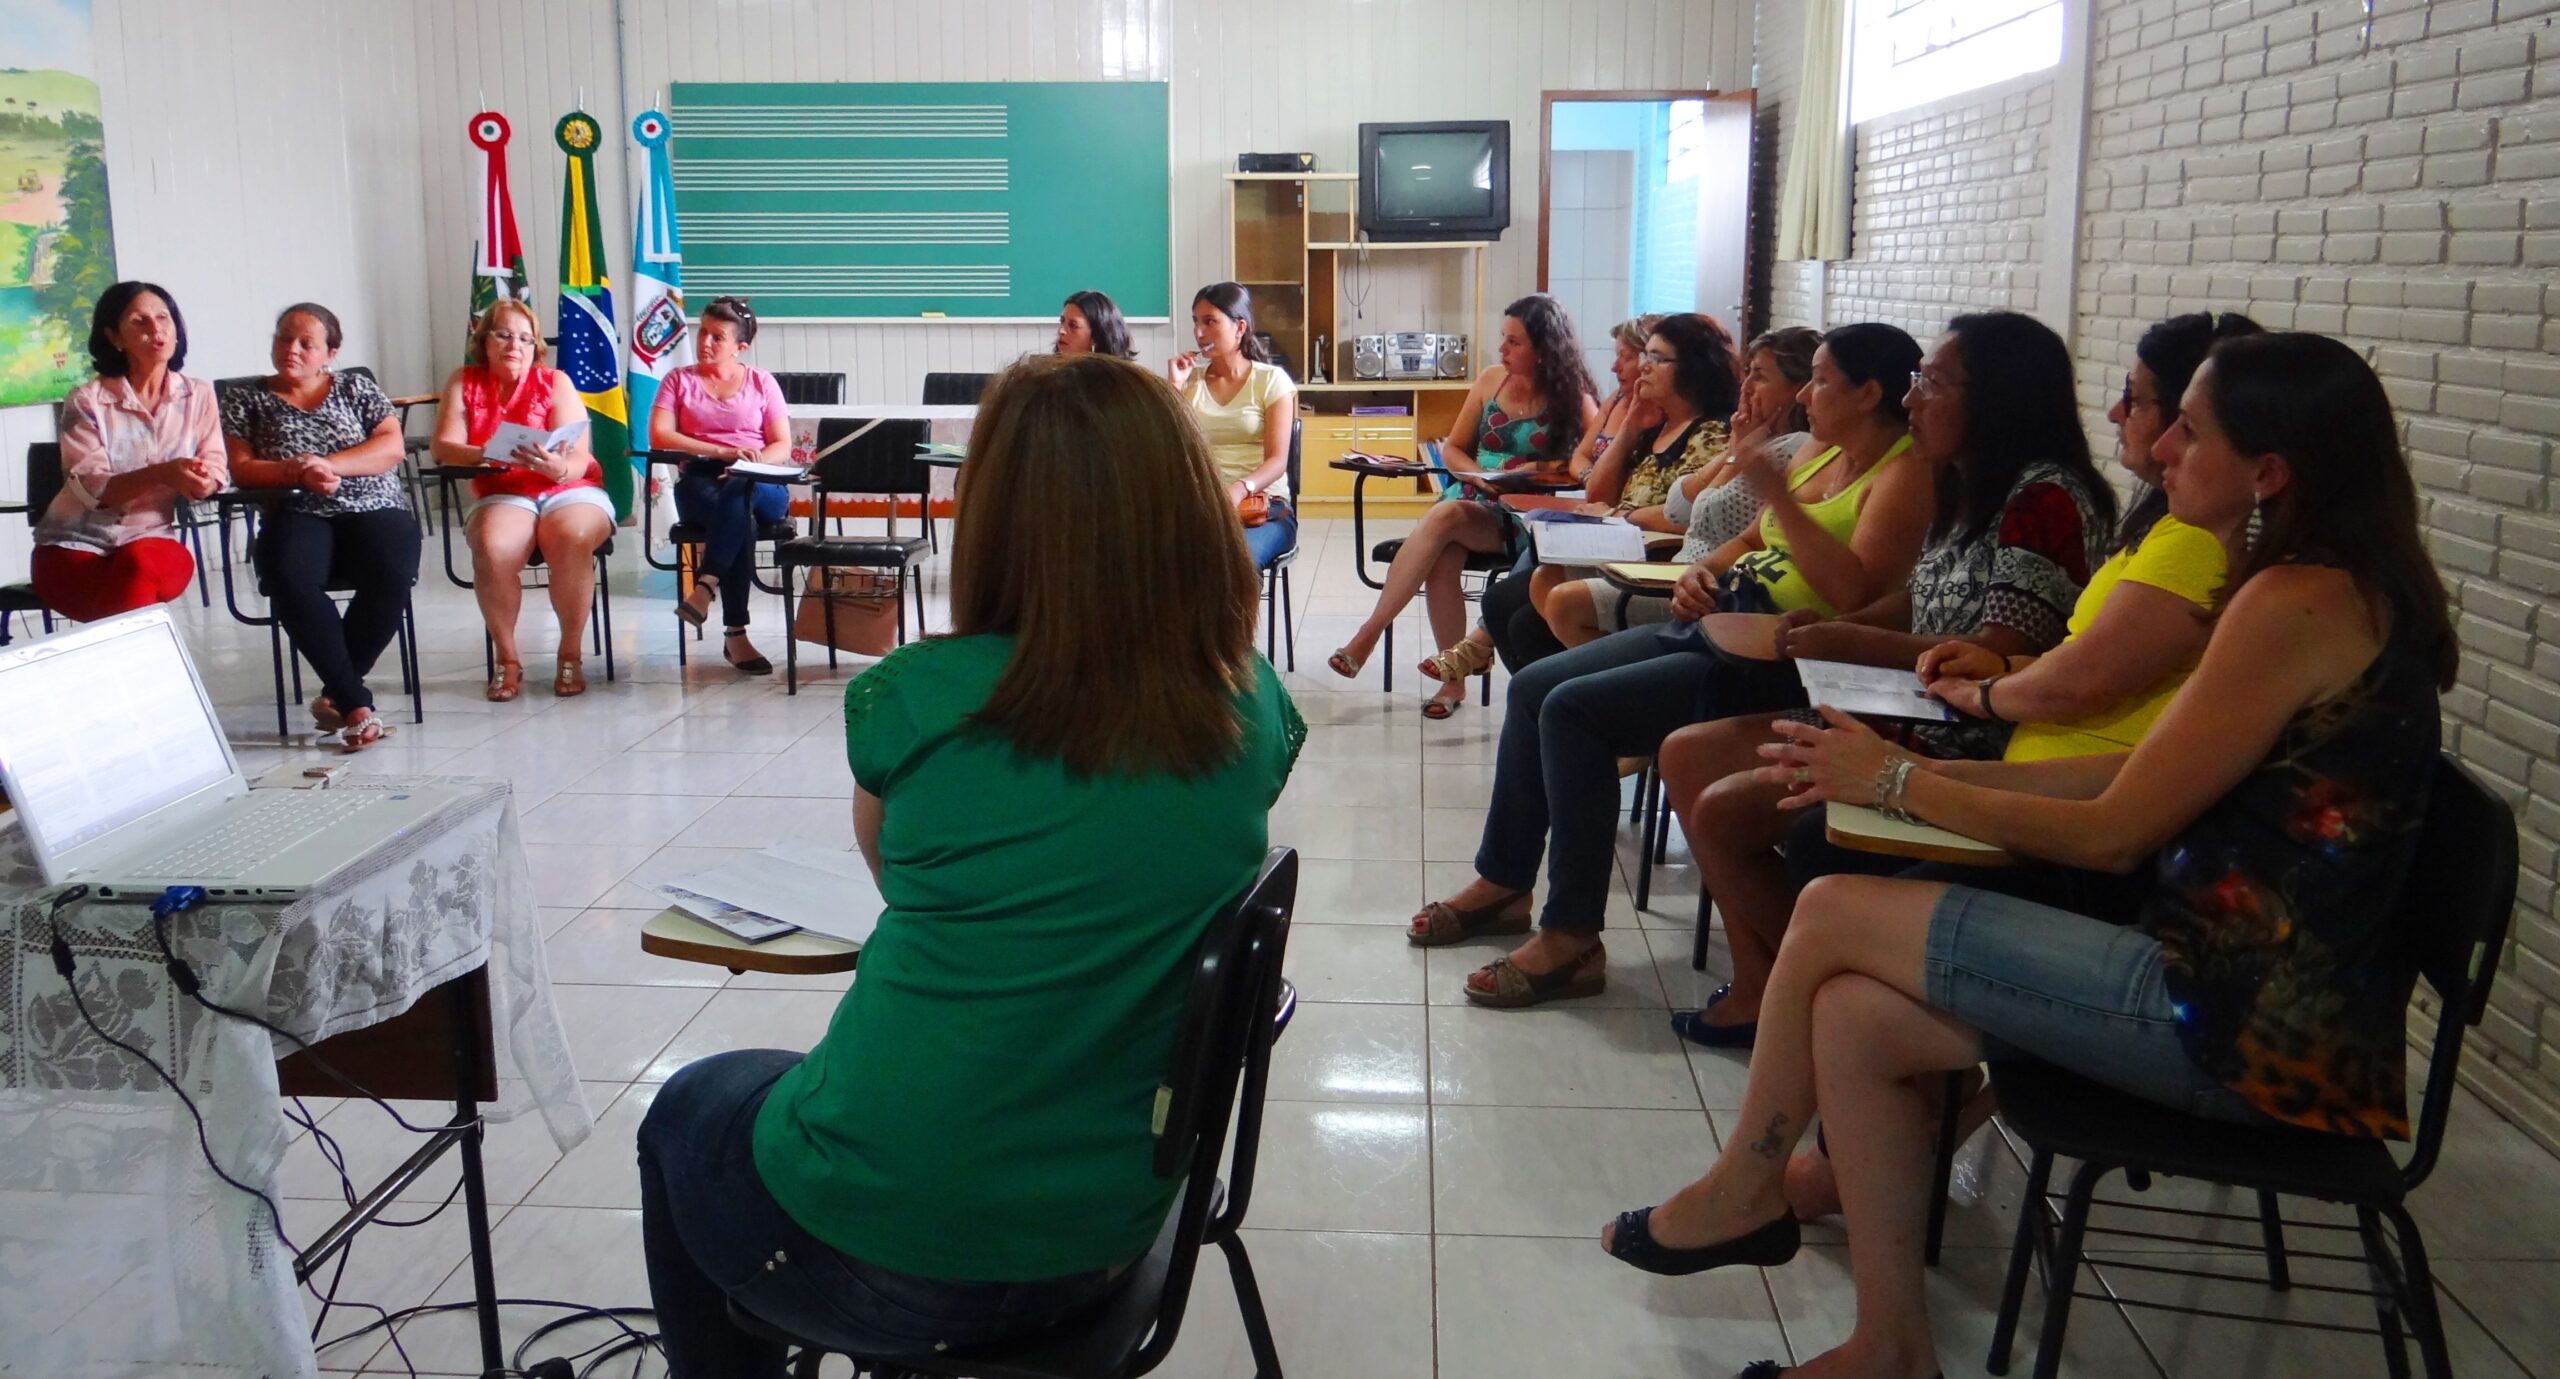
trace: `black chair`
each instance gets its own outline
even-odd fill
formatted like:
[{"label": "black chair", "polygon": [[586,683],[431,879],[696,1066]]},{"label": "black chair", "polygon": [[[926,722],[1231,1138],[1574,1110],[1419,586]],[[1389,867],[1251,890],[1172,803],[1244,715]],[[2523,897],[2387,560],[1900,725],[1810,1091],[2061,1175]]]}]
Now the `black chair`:
[{"label": "black chair", "polygon": [[[1284,637],[1287,648],[1286,669],[1294,672],[1294,619],[1290,569],[1297,561],[1303,536],[1304,520],[1301,516],[1291,543],[1263,572],[1263,595],[1267,660],[1279,661],[1279,644]],[[1287,484],[1293,508],[1302,501],[1300,488],[1303,422],[1294,418],[1287,456]]]},{"label": "black chair", "polygon": [[[1294,1001],[1279,975],[1298,877],[1295,852],[1274,848],[1251,887],[1213,921],[1201,943],[1164,1090],[1166,1113],[1153,1158],[1157,1177],[1186,1179],[1186,1187],[1151,1250],[1127,1271],[1116,1291],[1090,1312],[1049,1332],[997,1345],[914,1356],[850,1355],[858,1371],[994,1379],[1132,1379],[1156,1369],[1175,1345],[1201,1247],[1213,1243],[1225,1254],[1258,1379],[1279,1379],[1281,1370],[1269,1323],[1238,1228],[1249,1205],[1271,1049]],[[767,1324],[732,1300],[730,1318],[752,1334],[800,1348],[794,1374],[813,1379],[824,1356],[846,1353]],[[1229,1160],[1225,1139],[1232,1108],[1235,1146]]]},{"label": "black chair", "polygon": [[[439,517],[438,528],[444,566],[449,582],[466,591],[474,588],[473,581],[459,571],[454,560],[453,535],[461,515],[455,511],[456,489],[484,473],[480,465],[453,466],[437,465],[423,471],[423,477],[437,485]],[[617,677],[611,633],[608,560],[615,550],[615,539],[610,533],[595,551],[596,575],[590,601],[590,635],[595,651],[603,657],[608,683]],[[494,642],[484,630],[485,675],[494,678]],[[544,566],[545,558],[537,546],[529,555],[528,568]]]},{"label": "black chair", "polygon": [[[58,442],[35,442],[27,446],[23,503],[0,505],[0,514],[23,514],[30,531],[42,518],[65,481]],[[29,581],[0,585],[0,647],[12,641],[10,622],[18,613],[38,614],[45,634],[54,631],[54,612],[36,595]]]},{"label": "black chair", "polygon": [[[684,568],[679,560],[658,558],[658,539],[654,534],[654,505],[658,487],[656,471],[664,467],[670,484],[679,476],[683,464],[694,457],[671,451],[636,449],[631,454],[644,462],[642,539],[643,559],[655,569],[676,572]],[[703,525],[679,520],[672,523],[663,535],[670,548],[699,548],[708,542],[708,531]],[[776,546],[799,537],[798,525],[787,517],[759,523],[755,541]],[[687,663],[685,628],[679,623],[677,646],[680,666]],[[768,593],[783,594],[783,586],[756,578],[756,587]],[[698,625],[693,628],[693,640],[701,640],[704,631]]]},{"label": "black chair", "polygon": [[[2200,1226],[2176,1235],[2089,1226],[2092,1205],[2258,1225],[2263,1237],[2268,1284],[2290,1289],[2284,1226],[2354,1233],[2362,1247],[2360,1257],[2370,1271],[2376,1328],[2264,1320],[2381,1336],[2389,1374],[2400,1379],[2409,1373],[2403,1334],[2414,1332],[2429,1379],[2448,1379],[2452,1371],[2423,1241],[2405,1200],[2432,1173],[2446,1128],[2465,1031],[2484,1016],[2514,907],[2518,858],[2515,824],[2509,808],[2448,756],[2435,765],[2421,841],[2395,908],[2396,939],[2440,1003],[2409,1159],[2400,1164],[2383,1141],[2284,1127],[2245,1127],[2188,1117],[2037,1062],[1996,1063],[1992,1075],[2003,1119],[2034,1152],[1989,1361],[1990,1373],[2006,1374],[2031,1262],[2041,1267],[2047,1301],[2034,1374],[2049,1379],[2058,1371],[2071,1303],[2076,1296],[2197,1315],[2233,1315],[2125,1297],[2117,1291],[2075,1293],[2086,1233],[2193,1240]],[[2259,1194],[2257,1217],[2093,1201],[2098,1180],[2120,1168],[2138,1189],[2154,1174],[2191,1178]],[[2275,1207],[2280,1195],[2307,1197],[2354,1207],[2356,1225],[2283,1220]],[[2056,1221],[2047,1188],[2058,1155],[2079,1160]],[[2246,1278],[2143,1264],[2142,1271],[2239,1283]],[[2352,1293],[2368,1291],[2303,1283],[2304,1290]]]},{"label": "black chair", "polygon": [[815,406],[844,404],[846,380],[842,372],[773,372],[786,404]]},{"label": "black chair", "polygon": [[[289,735],[289,704],[304,703],[300,658],[290,637],[273,611],[270,593],[263,575],[257,579],[256,592],[271,605],[264,615],[251,615],[239,605],[230,531],[231,518],[236,510],[244,520],[244,546],[255,569],[260,515],[267,514],[288,495],[286,490],[248,491],[231,490],[217,495],[213,501],[218,515],[226,605],[232,617],[244,625],[265,627],[269,632],[279,738]],[[423,723],[422,679],[418,659],[413,593],[404,595],[396,644],[403,691],[412,698],[412,723]],[[354,593],[353,586],[333,567],[324,589],[334,598]],[[287,684],[290,672],[290,700]]]},{"label": "black chair", "polygon": [[[820,421],[817,434],[817,458],[811,470],[813,527],[821,525],[831,496],[863,494],[924,494],[931,470],[918,459],[918,447],[928,435],[927,422],[911,419],[870,420],[831,418]],[[894,498],[887,535],[876,538],[849,538],[817,532],[776,546],[776,561],[781,581],[786,635],[791,627],[798,570],[841,567],[895,572],[899,581],[898,642],[907,640],[906,599],[912,593],[918,630],[922,631],[926,606],[918,570],[928,555],[929,537],[896,537]],[[797,637],[786,636],[786,693],[796,695]],[[834,600],[825,600],[830,670],[839,664],[833,629]]]},{"label": "black chair", "polygon": [[926,405],[976,405],[995,375],[989,373],[930,372],[924,378],[921,402]]}]

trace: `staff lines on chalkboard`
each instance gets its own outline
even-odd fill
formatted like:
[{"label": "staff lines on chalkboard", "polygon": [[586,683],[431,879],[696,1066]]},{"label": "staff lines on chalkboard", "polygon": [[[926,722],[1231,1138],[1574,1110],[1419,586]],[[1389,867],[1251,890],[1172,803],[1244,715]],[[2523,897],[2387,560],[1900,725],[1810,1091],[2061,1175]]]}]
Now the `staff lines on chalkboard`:
[{"label": "staff lines on chalkboard", "polygon": [[1010,244],[1010,215],[1004,212],[868,212],[718,211],[680,215],[680,229],[684,239],[698,245],[760,243],[781,238],[816,244]]}]

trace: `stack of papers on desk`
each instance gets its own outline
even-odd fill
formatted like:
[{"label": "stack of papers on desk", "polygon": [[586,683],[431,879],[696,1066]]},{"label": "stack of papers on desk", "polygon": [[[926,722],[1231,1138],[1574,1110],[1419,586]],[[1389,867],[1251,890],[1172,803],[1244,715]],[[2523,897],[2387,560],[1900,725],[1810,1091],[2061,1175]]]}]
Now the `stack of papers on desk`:
[{"label": "stack of papers on desk", "polygon": [[1546,565],[1593,566],[1617,562],[1642,562],[1647,554],[1642,530],[1621,519],[1590,516],[1559,510],[1536,510],[1523,515],[1539,562]]},{"label": "stack of papers on desk", "polygon": [[662,884],[659,889],[675,907],[751,943],[801,930],[859,945],[869,940],[885,903],[861,854],[802,843],[783,843],[747,857]]}]

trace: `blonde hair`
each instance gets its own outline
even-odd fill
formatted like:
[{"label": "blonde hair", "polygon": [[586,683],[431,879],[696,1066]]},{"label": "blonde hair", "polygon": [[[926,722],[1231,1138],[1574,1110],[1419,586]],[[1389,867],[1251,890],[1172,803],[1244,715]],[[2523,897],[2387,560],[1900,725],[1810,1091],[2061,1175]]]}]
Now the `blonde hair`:
[{"label": "blonde hair", "polygon": [[1075,773],[1204,775],[1234,761],[1243,741],[1236,697],[1255,683],[1256,580],[1236,515],[1190,410],[1163,380],[1132,362],[1092,353],[1027,358],[996,377],[983,397],[960,475],[950,572],[953,634],[1005,634],[1015,638],[1009,662],[976,718],[1030,756],[1057,758]]},{"label": "blonde hair", "polygon": [[547,349],[539,322],[530,306],[517,299],[500,299],[487,308],[472,325],[469,339],[471,364],[487,368],[487,338],[493,323],[505,312],[521,316],[534,339],[533,366],[541,368],[547,361]]},{"label": "blonde hair", "polygon": [[1639,353],[1644,349],[1645,344],[1664,318],[1662,314],[1650,313],[1621,322],[1611,329],[1613,341]]}]

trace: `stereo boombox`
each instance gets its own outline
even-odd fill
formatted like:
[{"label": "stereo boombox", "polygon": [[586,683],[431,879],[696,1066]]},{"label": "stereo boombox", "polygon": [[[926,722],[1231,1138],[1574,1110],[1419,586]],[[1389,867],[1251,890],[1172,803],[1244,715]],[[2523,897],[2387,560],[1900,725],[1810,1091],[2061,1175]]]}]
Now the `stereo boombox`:
[{"label": "stereo boombox", "polygon": [[1465,335],[1418,332],[1361,335],[1353,339],[1351,374],[1357,379],[1405,381],[1466,378],[1469,374],[1468,339]]},{"label": "stereo boombox", "polygon": [[1317,157],[1310,152],[1259,153],[1239,153],[1237,160],[1237,171],[1241,173],[1301,173],[1314,171]]}]

